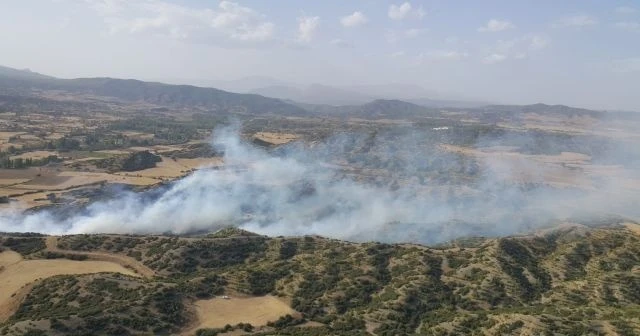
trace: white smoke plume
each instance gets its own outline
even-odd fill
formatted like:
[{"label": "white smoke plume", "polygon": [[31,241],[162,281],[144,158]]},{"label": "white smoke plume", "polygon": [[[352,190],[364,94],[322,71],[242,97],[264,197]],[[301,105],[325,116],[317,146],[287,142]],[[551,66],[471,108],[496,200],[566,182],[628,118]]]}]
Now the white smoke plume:
[{"label": "white smoke plume", "polygon": [[[110,200],[94,202],[75,214],[62,218],[47,210],[26,214],[16,211],[0,212],[0,232],[38,232],[52,234],[109,233],[156,234],[168,232],[179,234],[212,231],[225,226],[234,225],[257,233],[271,235],[303,235],[314,234],[355,241],[371,241],[438,243],[465,236],[493,236],[527,232],[564,219],[578,216],[589,219],[612,214],[637,218],[639,214],[634,204],[639,199],[637,190],[628,190],[620,180],[610,181],[595,190],[541,187],[529,190],[507,183],[507,179],[518,173],[527,162],[483,159],[483,172],[476,181],[447,188],[437,180],[420,180],[418,172],[431,162],[453,159],[449,157],[427,157],[432,154],[411,151],[419,146],[419,139],[409,134],[395,142],[371,145],[394,157],[395,171],[402,176],[401,182],[387,183],[391,178],[372,177],[369,182],[357,181],[340,164],[346,149],[375,140],[347,135],[337,136],[326,143],[314,145],[294,144],[272,151],[256,147],[242,140],[237,129],[227,129],[215,131],[214,146],[224,149],[224,167],[220,169],[203,169],[155,191],[139,193],[123,192]],[[474,168],[466,163],[447,162],[440,174],[446,176],[464,173]]]}]

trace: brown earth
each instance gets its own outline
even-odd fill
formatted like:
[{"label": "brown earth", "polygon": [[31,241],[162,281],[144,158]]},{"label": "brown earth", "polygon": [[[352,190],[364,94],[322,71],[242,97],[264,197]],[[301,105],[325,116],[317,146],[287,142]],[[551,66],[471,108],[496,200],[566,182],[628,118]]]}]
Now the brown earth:
[{"label": "brown earth", "polygon": [[275,321],[279,318],[288,314],[294,315],[299,314],[287,304],[274,296],[268,295],[262,297],[232,298],[228,299],[218,298],[196,301],[194,304],[197,316],[197,321],[196,326],[183,334],[186,335],[192,335],[197,329],[208,328],[223,328],[226,324],[234,325],[241,323],[249,323],[255,327],[264,326],[271,321]]}]

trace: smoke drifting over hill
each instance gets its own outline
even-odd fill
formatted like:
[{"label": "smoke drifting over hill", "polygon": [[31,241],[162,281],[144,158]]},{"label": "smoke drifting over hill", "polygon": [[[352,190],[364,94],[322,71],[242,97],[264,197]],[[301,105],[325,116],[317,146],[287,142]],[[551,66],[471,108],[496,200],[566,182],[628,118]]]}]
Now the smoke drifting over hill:
[{"label": "smoke drifting over hill", "polygon": [[[570,218],[592,220],[613,214],[636,218],[640,215],[634,204],[638,197],[637,189],[629,189],[622,179],[613,178],[582,188],[512,183],[526,168],[541,176],[546,173],[525,159],[505,160],[489,156],[481,158],[479,165],[442,151],[420,152],[421,140],[411,134],[405,135],[393,142],[381,142],[366,136],[341,135],[317,145],[294,144],[269,151],[251,145],[240,138],[235,128],[215,131],[214,145],[224,150],[225,167],[220,169],[204,169],[162,188],[143,193],[123,192],[113,199],[95,202],[74,214],[64,218],[47,211],[25,214],[15,211],[0,213],[0,232],[39,232],[53,234],[99,233],[187,233],[213,230],[230,225],[267,235],[298,235],[315,234],[356,241],[376,240],[380,241],[434,243],[471,235],[493,236],[526,232]],[[388,161],[380,162],[380,156],[366,156],[365,149],[389,157]],[[583,171],[576,169],[574,178],[591,179]],[[436,175],[423,173],[433,168],[437,164]],[[474,178],[459,181],[458,175]],[[360,174],[350,174],[355,165]]]}]

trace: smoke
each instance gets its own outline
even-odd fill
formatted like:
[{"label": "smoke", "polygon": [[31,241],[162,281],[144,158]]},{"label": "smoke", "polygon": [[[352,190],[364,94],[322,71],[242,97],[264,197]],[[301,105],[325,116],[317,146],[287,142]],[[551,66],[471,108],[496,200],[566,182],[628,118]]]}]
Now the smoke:
[{"label": "smoke", "polygon": [[[38,232],[52,234],[104,233],[173,233],[180,234],[214,230],[231,225],[265,235],[303,235],[314,234],[355,241],[371,241],[437,243],[465,236],[496,236],[527,232],[576,217],[589,220],[613,214],[635,218],[640,215],[635,206],[639,189],[628,186],[629,177],[610,176],[605,179],[585,170],[588,164],[576,163],[575,167],[562,163],[540,162],[541,156],[479,150],[473,153],[453,153],[434,143],[426,143],[424,131],[403,130],[381,134],[339,134],[321,143],[310,144],[296,143],[268,151],[242,140],[236,127],[214,131],[213,145],[224,151],[225,167],[201,169],[186,177],[156,190],[140,193],[124,191],[107,200],[94,202],[70,215],[61,216],[51,211],[41,211],[27,214],[11,210],[0,213],[0,232]],[[475,146],[494,145],[494,140],[481,140]],[[446,136],[443,130],[432,130],[429,136]]]}]

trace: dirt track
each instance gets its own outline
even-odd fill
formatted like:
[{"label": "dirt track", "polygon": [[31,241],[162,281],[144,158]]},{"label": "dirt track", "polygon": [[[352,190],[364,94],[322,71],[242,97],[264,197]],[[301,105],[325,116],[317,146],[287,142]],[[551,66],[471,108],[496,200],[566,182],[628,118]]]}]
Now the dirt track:
[{"label": "dirt track", "polygon": [[90,260],[112,262],[132,270],[136,273],[146,278],[152,277],[156,274],[154,271],[135,259],[127,256],[97,252],[82,252],[70,250],[62,250],[57,247],[57,237],[51,236],[46,238],[46,246],[48,251],[67,254],[80,255],[88,256],[86,257]]}]

